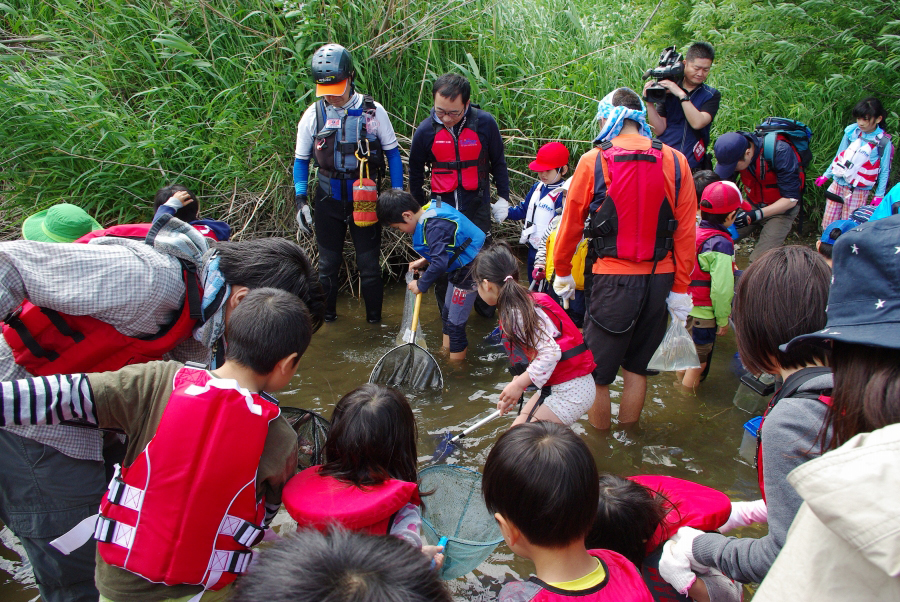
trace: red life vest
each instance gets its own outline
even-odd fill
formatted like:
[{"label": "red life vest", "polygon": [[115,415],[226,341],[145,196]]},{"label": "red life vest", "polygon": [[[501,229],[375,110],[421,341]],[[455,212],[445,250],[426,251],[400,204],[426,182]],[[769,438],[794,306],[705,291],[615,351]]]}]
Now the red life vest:
[{"label": "red life vest", "polygon": [[[674,248],[673,236],[678,224],[674,217],[674,204],[667,198],[665,176],[663,168],[663,143],[654,139],[648,150],[630,150],[615,146],[609,140],[601,143],[595,166],[595,181],[594,196],[591,202],[589,224],[586,234],[590,238],[598,257],[612,257],[635,262],[658,261],[666,257]],[[675,156],[675,203],[679,192],[681,178],[679,162]]]},{"label": "red life vest", "polygon": [[[182,261],[186,292],[184,306],[171,323],[162,327],[156,334],[144,337],[133,337],[122,334],[112,326],[94,317],[63,314],[52,309],[39,307],[26,300],[15,312],[5,319],[2,325],[2,333],[13,354],[14,361],[34,376],[110,371],[119,369],[127,365],[162,359],[163,355],[190,337],[201,316],[200,301],[202,294],[194,266]],[[116,236],[144,238],[150,224],[132,224],[112,227],[104,231],[117,231]],[[75,241],[86,243],[96,231]]]},{"label": "red life vest", "polygon": [[[544,293],[531,293],[534,304],[545,312],[561,333],[555,340],[559,346],[562,353],[561,357],[549,379],[544,386],[550,386],[562,383],[591,373],[596,366],[591,352],[585,343],[582,334],[562,308],[548,295]],[[505,335],[501,335],[501,339],[514,365],[528,364],[530,360],[522,350],[513,349]],[[501,333],[503,328],[501,323]]]},{"label": "red life vest", "polygon": [[377,485],[362,488],[319,473],[321,466],[314,466],[300,472],[289,480],[283,490],[282,499],[286,509],[291,517],[298,522],[298,527],[310,527],[323,531],[334,523],[354,531],[383,535],[388,533],[391,517],[407,503],[421,505],[417,483],[391,479]]},{"label": "red life vest", "polygon": [[766,418],[771,411],[780,400],[786,397],[811,399],[821,402],[827,406],[831,406],[832,398],[824,394],[816,394],[809,392],[797,392],[801,386],[811,379],[831,372],[830,368],[824,367],[811,367],[800,370],[805,374],[795,373],[800,376],[788,385],[788,381],[777,391],[770,401],[760,423],[757,433],[757,469],[758,483],[763,500],[766,499],[764,480],[762,445],[763,445],[762,428]]},{"label": "red life vest", "polygon": [[727,495],[715,489],[682,479],[660,475],[635,475],[627,478],[644,486],[654,492],[661,494],[672,505],[663,523],[661,523],[647,545],[648,554],[674,535],[680,527],[687,526],[706,531],[711,531],[717,529],[727,522],[731,512],[731,502]]},{"label": "red life vest", "polygon": [[[711,289],[711,274],[701,269],[699,260],[699,256],[704,243],[708,240],[716,236],[720,236],[727,239],[729,242],[733,242],[730,234],[726,231],[713,228],[702,228],[698,227],[696,233],[696,246],[695,251],[696,257],[695,262],[691,276],[688,292],[692,296],[693,305],[697,307],[704,307],[711,306],[712,302],[710,297]],[[732,261],[733,269],[735,269]]]},{"label": "red life vest", "polygon": [[[777,175],[768,161],[764,159],[762,149],[758,149],[755,166],[755,170],[745,169],[739,172],[747,198],[750,202],[755,204],[769,205],[782,198],[778,183]],[[805,185],[805,171],[802,167],[802,159],[800,154],[787,136],[778,133],[776,141],[782,141],[788,144],[795,155],[799,166],[800,187],[801,191]]]},{"label": "red life vest", "polygon": [[594,587],[573,591],[558,589],[544,582],[536,577],[532,577],[527,581],[510,582],[503,586],[499,596],[499,602],[550,602],[554,601],[567,602],[581,601],[586,602],[654,602],[651,594],[634,564],[618,553],[610,550],[596,549],[587,552],[600,560],[606,575],[605,579]]},{"label": "red life vest", "polygon": [[434,122],[434,134],[430,149],[434,159],[431,165],[431,190],[433,194],[444,194],[454,191],[459,187],[468,191],[476,191],[483,188],[486,178],[486,161],[483,156],[484,148],[477,132],[479,109],[472,107],[469,116],[456,138],[450,130],[439,123]]},{"label": "red life vest", "polygon": [[174,388],[152,440],[131,465],[114,478],[102,500],[95,533],[98,552],[106,563],[133,572],[152,582],[169,585],[196,584],[214,590],[222,588],[247,569],[252,553],[248,548],[262,536],[265,506],[257,497],[256,478],[270,423],[280,415],[277,405],[256,394],[233,387],[235,382],[214,379],[206,370],[184,367],[174,376]]},{"label": "red life vest", "polygon": [[[122,224],[90,232],[74,241],[78,243],[86,243],[95,238],[110,236],[140,240],[145,239],[152,225],[151,223],[139,223],[135,224]],[[209,226],[202,224],[189,224],[193,227],[205,237],[218,241],[214,231]]]}]

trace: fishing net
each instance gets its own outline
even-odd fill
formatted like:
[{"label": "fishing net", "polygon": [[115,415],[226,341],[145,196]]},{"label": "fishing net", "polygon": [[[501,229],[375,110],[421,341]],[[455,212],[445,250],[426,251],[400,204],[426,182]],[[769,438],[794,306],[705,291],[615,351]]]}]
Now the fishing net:
[{"label": "fishing net", "polygon": [[419,474],[421,492],[434,491],[424,499],[423,524],[423,534],[432,545],[436,545],[442,536],[448,538],[444,551],[444,563],[441,575],[442,579],[451,580],[469,573],[480,565],[503,539],[495,519],[485,506],[481,493],[481,473],[452,464],[426,467]]},{"label": "fishing net", "polygon": [[324,446],[331,424],[324,418],[314,412],[294,407],[281,407],[282,415],[297,434],[298,448],[298,470],[303,470],[311,466],[323,464]]},{"label": "fishing net", "polygon": [[434,358],[424,349],[413,343],[409,343],[395,348],[386,353],[376,365],[368,382],[381,384],[393,387],[407,387],[418,390],[431,389],[440,389],[444,386],[441,371]]},{"label": "fishing net", "polygon": [[[407,289],[405,295],[404,306],[401,327],[395,339],[395,344],[399,346],[409,342],[416,295]],[[421,321],[419,321],[416,332],[415,343],[424,350],[428,350]],[[406,285],[413,280],[413,273],[409,270],[406,274]]]}]

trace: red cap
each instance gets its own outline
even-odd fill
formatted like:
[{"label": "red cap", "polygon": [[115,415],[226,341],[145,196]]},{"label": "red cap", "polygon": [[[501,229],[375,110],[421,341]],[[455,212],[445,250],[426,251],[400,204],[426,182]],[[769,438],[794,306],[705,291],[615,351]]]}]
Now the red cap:
[{"label": "red cap", "polygon": [[533,171],[546,171],[554,169],[558,169],[568,164],[570,154],[568,149],[560,142],[551,142],[544,145],[539,149],[536,159],[529,164],[529,168]]},{"label": "red cap", "polygon": [[741,194],[737,187],[734,183],[726,181],[718,181],[710,184],[705,188],[701,196],[700,210],[708,213],[717,214],[727,214],[738,209],[749,210],[754,209],[747,202],[742,199]]}]

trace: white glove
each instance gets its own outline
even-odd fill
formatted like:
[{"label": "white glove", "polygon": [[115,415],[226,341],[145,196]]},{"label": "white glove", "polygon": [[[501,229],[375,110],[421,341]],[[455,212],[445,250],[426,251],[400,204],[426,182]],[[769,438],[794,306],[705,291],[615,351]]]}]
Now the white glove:
[{"label": "white glove", "polygon": [[575,297],[576,285],[574,278],[571,274],[567,276],[562,276],[558,274],[554,277],[553,287],[554,291],[563,301],[570,300]]},{"label": "white glove", "polygon": [[726,523],[719,528],[719,533],[725,533],[739,527],[743,527],[755,523],[763,523],[767,522],[767,509],[765,501],[762,499],[750,502],[732,502],[731,513]]},{"label": "white glove", "polygon": [[500,198],[495,203],[491,205],[491,213],[494,220],[499,223],[503,222],[507,219],[509,210],[509,203],[506,199]]},{"label": "white glove", "polygon": [[680,293],[670,292],[666,300],[667,305],[674,318],[679,320],[684,323],[694,306],[690,295],[686,293]]},{"label": "white glove", "polygon": [[686,596],[688,591],[695,581],[696,577],[692,570],[691,565],[693,561],[692,547],[694,539],[704,532],[688,527],[681,527],[673,538],[665,543],[659,563],[660,575],[681,594]]},{"label": "white glove", "polygon": [[296,218],[300,232],[305,235],[310,235],[312,232],[311,227],[313,222],[312,221],[311,213],[308,205],[304,204],[297,210]]}]

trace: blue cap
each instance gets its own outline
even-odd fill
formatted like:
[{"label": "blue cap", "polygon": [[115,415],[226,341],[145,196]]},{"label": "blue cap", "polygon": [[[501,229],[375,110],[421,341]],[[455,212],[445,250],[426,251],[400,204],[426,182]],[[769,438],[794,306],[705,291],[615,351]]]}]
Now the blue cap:
[{"label": "blue cap", "polygon": [[717,163],[715,172],[721,179],[730,179],[734,172],[737,164],[743,157],[749,147],[749,141],[741,132],[730,132],[722,135],[717,138],[714,145],[714,153]]},{"label": "blue cap", "polygon": [[831,223],[825,227],[820,239],[822,243],[834,245],[839,236],[859,225],[859,223],[853,220],[849,219],[847,220],[838,220]]},{"label": "blue cap", "polygon": [[833,248],[833,277],[828,298],[826,327],[820,331],[796,337],[779,349],[785,351],[798,342],[807,341],[812,342],[829,340],[878,347],[900,349],[900,242],[900,214],[880,220],[871,221],[851,229],[840,236]]}]

